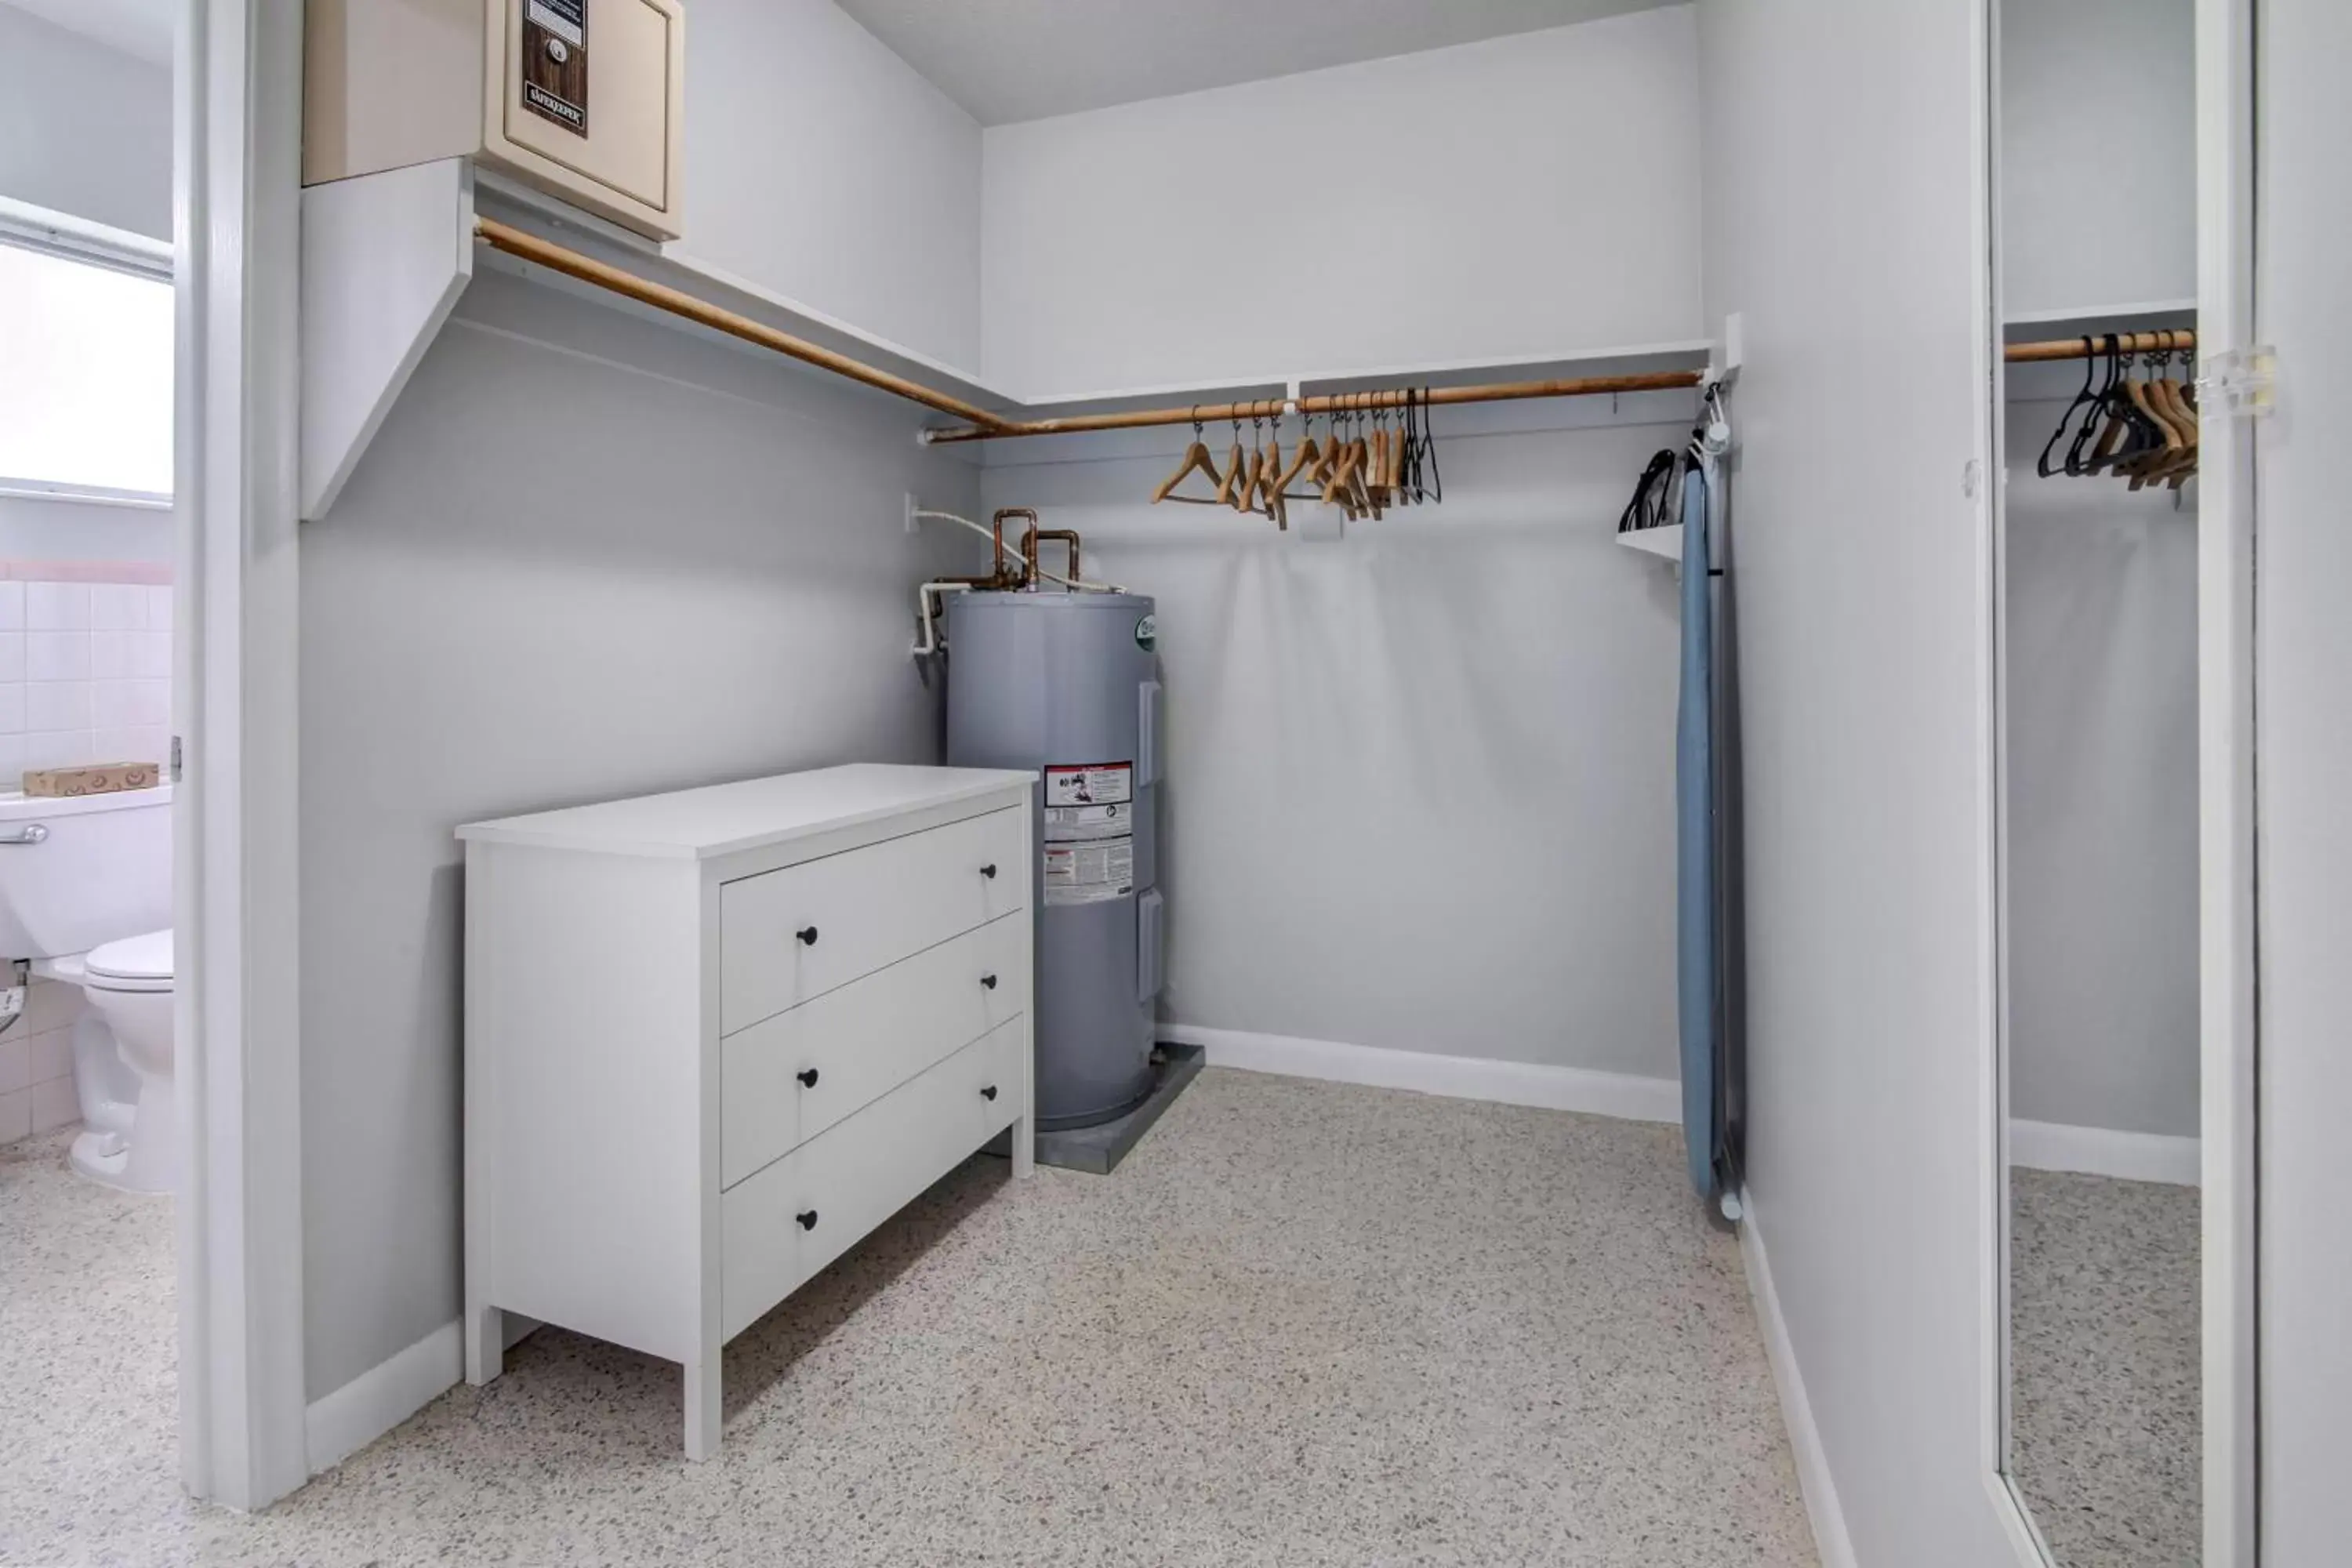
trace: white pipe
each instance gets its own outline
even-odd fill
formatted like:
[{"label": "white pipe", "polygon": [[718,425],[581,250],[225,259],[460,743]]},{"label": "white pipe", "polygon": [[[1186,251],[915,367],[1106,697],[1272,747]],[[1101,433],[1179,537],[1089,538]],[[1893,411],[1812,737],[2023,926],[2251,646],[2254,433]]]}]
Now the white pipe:
[{"label": "white pipe", "polygon": [[[1057,575],[1034,564],[1014,547],[1007,543],[1002,547],[1026,569],[1071,591],[1122,594],[1127,591],[1118,585],[1076,581]],[[1001,539],[996,531],[955,514],[926,510],[918,510],[911,514],[915,519],[950,521],[969,529],[995,544]]]},{"label": "white pipe", "polygon": [[919,614],[921,631],[912,651],[915,657],[925,657],[940,651],[941,646],[936,636],[937,617],[940,609],[936,602],[939,595],[948,592],[968,592],[971,585],[968,583],[932,581],[919,585],[918,594]]}]

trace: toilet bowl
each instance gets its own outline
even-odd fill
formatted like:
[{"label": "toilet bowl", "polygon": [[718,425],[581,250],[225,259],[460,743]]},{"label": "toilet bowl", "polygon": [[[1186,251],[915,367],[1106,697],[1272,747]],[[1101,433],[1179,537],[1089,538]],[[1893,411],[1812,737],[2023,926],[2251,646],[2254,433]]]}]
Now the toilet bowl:
[{"label": "toilet bowl", "polygon": [[136,1105],[128,1127],[117,1132],[95,1122],[74,1141],[69,1159],[74,1168],[92,1179],[135,1192],[169,1192],[174,1184],[177,1168],[173,1057],[173,933],[166,929],[102,944],[81,959],[81,983],[96,1018],[110,1032],[121,1057],[138,1080]]},{"label": "toilet bowl", "polygon": [[58,799],[0,792],[0,960],[27,959],[35,975],[80,988],[90,1004],[73,1030],[74,1082],[87,1130],[74,1142],[73,1166],[98,1180],[146,1191],[169,1191],[175,1173],[171,1042],[172,976],[171,940],[172,784],[153,788]]}]

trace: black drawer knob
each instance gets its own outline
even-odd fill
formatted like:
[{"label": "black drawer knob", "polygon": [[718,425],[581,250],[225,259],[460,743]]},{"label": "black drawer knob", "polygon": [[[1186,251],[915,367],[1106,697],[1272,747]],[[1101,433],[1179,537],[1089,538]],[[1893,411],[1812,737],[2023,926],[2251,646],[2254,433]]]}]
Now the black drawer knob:
[{"label": "black drawer knob", "polygon": [[990,1085],[982,1089],[981,1093],[983,1099],[992,1101],[997,1098],[999,1091],[997,1086]]},{"label": "black drawer knob", "polygon": [[796,1077],[803,1087],[813,1088],[818,1083],[820,1075],[818,1069],[813,1068],[797,1072]]},{"label": "black drawer knob", "polygon": [[813,925],[796,931],[797,940],[803,944],[812,947],[817,943],[819,934],[817,926]]},{"label": "black drawer knob", "polygon": [[998,875],[998,868],[993,862],[981,868],[981,874],[985,878],[992,879]]},{"label": "black drawer knob", "polygon": [[805,1231],[813,1231],[818,1221],[818,1212],[813,1209],[800,1213],[795,1215],[796,1223]]},{"label": "black drawer knob", "polygon": [[980,981],[983,987],[992,991],[998,987],[998,977],[994,973],[983,974]]}]

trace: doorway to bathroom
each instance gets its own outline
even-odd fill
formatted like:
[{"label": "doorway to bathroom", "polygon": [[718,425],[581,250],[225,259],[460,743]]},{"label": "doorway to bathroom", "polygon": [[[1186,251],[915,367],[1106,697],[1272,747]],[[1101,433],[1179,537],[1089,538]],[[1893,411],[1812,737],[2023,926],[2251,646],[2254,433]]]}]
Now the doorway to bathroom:
[{"label": "doorway to bathroom", "polygon": [[175,1060],[175,628],[182,621],[177,508],[179,291],[174,250],[176,4],[163,0],[94,5],[0,0],[0,1445],[16,1474],[74,1475],[75,1486],[0,1491],[0,1558],[59,1510],[78,1521],[119,1500],[180,1497],[183,1477],[178,1199],[184,1167]]}]

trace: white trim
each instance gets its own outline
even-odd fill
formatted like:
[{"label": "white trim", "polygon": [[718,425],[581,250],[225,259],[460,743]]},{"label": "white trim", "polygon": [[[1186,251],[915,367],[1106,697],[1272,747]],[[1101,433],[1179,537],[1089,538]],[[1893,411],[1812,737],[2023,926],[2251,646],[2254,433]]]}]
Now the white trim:
[{"label": "white trim", "polygon": [[2199,303],[2193,298],[2062,308],[2006,315],[2006,326],[2046,325],[2068,322],[2115,322],[2127,318],[2195,313]]},{"label": "white trim", "polygon": [[154,492],[0,477],[0,498],[100,506],[136,510],[171,510],[175,499],[168,492]]},{"label": "white trim", "polygon": [[[2203,1568],[2254,1568],[2258,1562],[2257,1141],[2258,980],[2255,535],[2258,525],[2254,429],[2212,398],[2202,417],[2199,515],[2199,700],[2200,854],[2200,1029],[2202,1430]],[[2256,43],[2253,0],[2198,0],[2197,14],[2199,334],[2202,360],[2255,346]]]},{"label": "white trim", "polygon": [[1741,1254],[1768,1360],[1774,1380],[1822,1568],[1858,1568],[1858,1561],[1849,1534],[1823,1442],[1811,1411],[1795,1352],[1773,1281],[1753,1198],[1742,1191],[1741,1199],[1745,1217],[1738,1229]]},{"label": "white trim", "polygon": [[319,1475],[392,1430],[460,1381],[463,1372],[463,1337],[460,1321],[453,1320],[307,1407],[305,1420],[310,1474]]},{"label": "white trim", "polygon": [[1275,387],[1309,388],[1322,384],[1440,382],[1449,377],[1516,372],[1528,376],[1553,366],[1563,367],[1601,361],[1709,357],[1717,345],[1706,338],[1625,345],[1608,345],[1514,354],[1279,373],[1265,370],[1202,379],[1092,391],[1021,392],[1016,399],[1024,410],[1134,399],[1194,396],[1208,402],[1211,395]]},{"label": "white trim", "polygon": [[2200,1183],[2200,1139],[2011,1118],[2009,1126],[2009,1161],[2011,1167],[2193,1186]]},{"label": "white trim", "polygon": [[174,686],[186,770],[174,796],[174,920],[181,966],[174,1019],[182,1163],[177,1217],[182,1481],[194,1496],[236,1508],[260,1508],[307,1480],[300,1145],[295,508],[301,8],[270,0],[180,0],[175,69],[176,493]]},{"label": "white trim", "polygon": [[174,247],[169,242],[9,197],[0,195],[0,242],[168,282],[174,271]]},{"label": "white trim", "polygon": [[1423,1092],[1434,1095],[1588,1113],[1644,1121],[1679,1123],[1682,1112],[1678,1080],[1540,1064],[1467,1058],[1367,1047],[1309,1038],[1163,1023],[1158,1032],[1166,1041],[1203,1047],[1208,1066]]},{"label": "white trim", "polygon": [[1978,1479],[1998,1528],[2021,1568],[2042,1568],[2051,1561],[2027,1510],[2010,1481],[2011,1379],[2009,1124],[2009,928],[2002,904],[2010,882],[2004,717],[2007,710],[2003,510],[2005,366],[1994,345],[2005,335],[2000,267],[1999,14],[1995,0],[1979,0],[1971,15],[1974,134],[1971,195],[1975,268],[1972,375],[1979,391],[1973,410],[1977,471],[1975,618],[1979,638],[1975,714],[1982,805],[1977,823],[1976,884],[1979,1002],[1976,1114],[1979,1393]]}]

